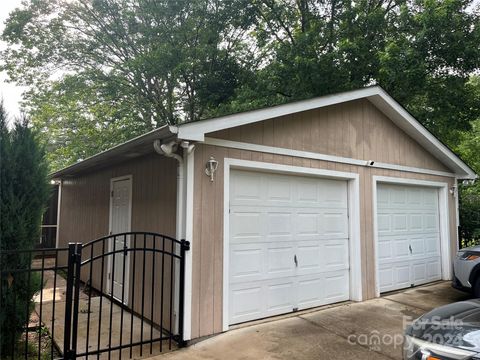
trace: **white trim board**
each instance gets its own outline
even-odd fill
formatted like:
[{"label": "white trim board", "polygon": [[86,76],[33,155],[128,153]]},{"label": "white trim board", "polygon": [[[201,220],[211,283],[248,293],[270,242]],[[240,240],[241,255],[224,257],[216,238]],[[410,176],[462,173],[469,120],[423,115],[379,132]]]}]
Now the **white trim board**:
[{"label": "white trim board", "polygon": [[201,121],[186,123],[171,129],[171,131],[177,133],[178,138],[184,140],[190,140],[204,142],[206,134],[226,129],[253,123],[300,112],[324,107],[360,99],[367,99],[390,119],[434,156],[460,176],[458,178],[473,179],[477,177],[473,170],[433,135],[378,85],[357,90],[349,91],[281,105]]},{"label": "white trim board", "polygon": [[58,249],[59,245],[60,225],[61,217],[61,208],[62,190],[63,182],[61,179],[58,186],[58,190],[57,209],[57,220],[56,239],[56,246]]},{"label": "white trim board", "polygon": [[185,269],[184,292],[184,340],[191,340],[192,318],[192,288],[193,284],[192,247],[197,245],[192,242],[193,238],[194,198],[194,151],[193,151],[186,156],[186,174],[185,178],[186,182],[186,200],[185,223],[185,240],[190,241],[190,250],[185,253]]},{"label": "white trim board", "polygon": [[379,274],[379,265],[377,260],[378,248],[377,194],[378,183],[382,183],[400,185],[406,185],[430,187],[439,189],[439,201],[438,203],[439,209],[441,253],[442,280],[451,280],[451,242],[449,228],[449,218],[448,196],[449,192],[448,183],[391,177],[381,176],[372,176],[373,193],[373,215],[374,237],[375,280],[375,291],[376,297],[380,297]]},{"label": "white trim board", "polygon": [[[132,209],[133,197],[132,191],[133,185],[133,175],[123,175],[125,176],[116,177],[110,179],[109,208],[109,236],[112,232],[112,196],[110,195],[113,190],[113,186],[114,182],[118,181],[129,180],[129,205],[128,228],[126,232],[131,232]],[[129,290],[130,276],[125,277],[126,283],[123,284],[124,289],[124,304],[128,304],[129,296]],[[130,274],[130,258],[128,254],[127,254],[125,274]],[[107,263],[107,274],[111,271],[112,263],[112,256],[109,256]],[[107,293],[111,293],[111,286],[110,281],[106,281],[106,287]],[[108,252],[113,251],[109,241],[108,248]],[[130,239],[128,239],[127,242],[128,243],[127,247],[130,247]]]},{"label": "white trim board", "polygon": [[370,165],[371,160],[363,160],[336,156],[298,150],[247,143],[206,137],[204,143],[208,145],[244,150],[281,155],[333,162],[368,167],[402,171],[407,172],[417,173],[449,177],[455,177],[455,174],[441,171],[414,167],[392,164],[378,162],[374,162],[373,165]]},{"label": "white trim board", "polygon": [[360,197],[359,174],[335,171],[293,166],[228,158],[224,158],[224,225],[223,242],[224,246],[223,253],[223,322],[222,327],[224,332],[229,329],[228,319],[229,299],[229,219],[230,175],[231,169],[235,169],[256,170],[266,172],[312,176],[344,180],[348,180],[348,186],[349,244],[350,266],[350,299],[356,301],[362,301],[361,260],[360,205]]}]

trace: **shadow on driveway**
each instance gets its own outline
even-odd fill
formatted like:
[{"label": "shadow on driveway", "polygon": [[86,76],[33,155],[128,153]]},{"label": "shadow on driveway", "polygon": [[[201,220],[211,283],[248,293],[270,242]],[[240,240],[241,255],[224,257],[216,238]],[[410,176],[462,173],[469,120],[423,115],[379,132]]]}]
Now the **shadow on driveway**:
[{"label": "shadow on driveway", "polygon": [[383,297],[359,303],[346,303],[335,306],[297,313],[275,318],[259,324],[247,325],[157,358],[160,360],[241,359],[365,359],[371,360],[384,359],[402,359],[403,330],[406,324],[431,309],[448,303],[469,299],[468,295],[451,288],[450,282],[437,282],[437,283],[388,294]]}]

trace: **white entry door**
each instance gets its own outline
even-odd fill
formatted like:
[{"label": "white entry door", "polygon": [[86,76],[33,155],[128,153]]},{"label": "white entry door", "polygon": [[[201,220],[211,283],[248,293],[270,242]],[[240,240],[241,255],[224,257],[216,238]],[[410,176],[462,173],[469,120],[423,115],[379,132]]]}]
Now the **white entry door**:
[{"label": "white entry door", "polygon": [[229,324],[233,324],[294,311],[349,299],[349,241],[347,195],[347,181],[336,180],[249,171],[232,170],[230,178],[229,255]]},{"label": "white entry door", "polygon": [[383,184],[378,184],[377,191],[377,215],[378,249],[377,257],[379,272],[379,281],[380,293],[436,281],[441,279],[441,263],[438,188]]},{"label": "white entry door", "polygon": [[[126,178],[112,179],[111,186],[110,223],[110,234],[116,234],[129,232],[131,227],[131,177]],[[119,252],[109,256],[108,288],[113,295],[117,300],[127,302],[128,293],[129,267],[129,257],[122,252]],[[109,251],[115,251],[129,247],[129,236],[118,236],[110,239],[109,247]]]}]

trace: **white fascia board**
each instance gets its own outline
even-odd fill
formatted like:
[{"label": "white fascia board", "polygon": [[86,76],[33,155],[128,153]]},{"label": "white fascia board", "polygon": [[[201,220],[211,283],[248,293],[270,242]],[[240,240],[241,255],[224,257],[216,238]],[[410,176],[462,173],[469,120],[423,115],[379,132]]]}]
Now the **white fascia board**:
[{"label": "white fascia board", "polygon": [[266,120],[291,114],[351,101],[379,94],[380,87],[371,87],[362,89],[336,94],[321,97],[267,108],[229,115],[211,119],[178,125],[178,138],[186,140],[199,141],[204,141],[205,134],[226,129]]}]

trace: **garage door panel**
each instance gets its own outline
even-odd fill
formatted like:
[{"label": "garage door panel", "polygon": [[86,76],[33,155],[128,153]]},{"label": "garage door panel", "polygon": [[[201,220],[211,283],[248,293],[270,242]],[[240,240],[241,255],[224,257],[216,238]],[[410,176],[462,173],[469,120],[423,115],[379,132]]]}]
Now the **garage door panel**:
[{"label": "garage door panel", "polygon": [[295,247],[294,244],[285,243],[277,246],[274,244],[268,244],[266,258],[266,272],[264,278],[269,279],[273,278],[277,278],[294,275],[295,267],[293,259],[293,255],[295,251]]},{"label": "garage door panel", "polygon": [[264,231],[263,228],[262,214],[258,212],[243,212],[233,210],[230,215],[231,220],[230,223],[230,235],[233,242],[240,242],[246,239],[252,239],[256,240],[260,239]]},{"label": "garage door panel", "polygon": [[409,246],[410,241],[409,240],[404,238],[405,237],[396,237],[398,238],[393,238],[392,241],[394,249],[393,256],[393,261],[398,260],[403,260],[403,258],[407,259],[410,255],[410,251]]},{"label": "garage door panel", "polygon": [[424,217],[424,230],[427,231],[437,231],[438,229],[438,215],[436,214],[426,214]]},{"label": "garage door panel", "polygon": [[412,250],[411,255],[412,258],[420,256],[424,258],[427,253],[425,245],[425,239],[423,238],[414,238],[412,237],[409,241]]},{"label": "garage door panel", "polygon": [[272,240],[279,236],[285,238],[291,238],[293,230],[291,212],[268,212],[266,215],[266,235]]},{"label": "garage door panel", "polygon": [[269,203],[283,203],[283,205],[287,205],[292,202],[293,198],[293,185],[291,181],[288,177],[281,176],[273,178],[272,177],[264,176],[266,184],[265,188],[266,190],[266,201]]},{"label": "garage door panel", "polygon": [[347,184],[345,181],[331,180],[321,179],[323,180],[319,180],[318,185],[320,196],[320,202],[325,204],[326,206],[330,207],[347,208],[348,199],[347,194]]},{"label": "garage door panel", "polygon": [[420,213],[416,214],[410,214],[409,219],[409,230],[414,232],[423,231],[423,215]]},{"label": "garage door panel", "polygon": [[[230,324],[289,312],[296,308],[304,308],[349,299],[349,263],[347,191],[347,182],[334,180],[234,170],[231,174],[230,200],[230,288],[229,292]],[[259,186],[260,190],[255,192],[254,196],[249,197],[248,192],[241,188],[244,182],[248,188]],[[251,293],[255,303],[249,300],[245,305],[241,303]],[[239,190],[239,195],[233,193]]]},{"label": "garage door panel", "polygon": [[250,245],[241,244],[243,245],[231,245],[230,250],[230,281],[234,283],[237,282],[253,281],[262,279],[263,275],[264,251],[263,247],[256,244]]},{"label": "garage door panel", "polygon": [[323,250],[322,255],[324,266],[324,270],[329,271],[344,270],[349,268],[349,252],[348,239],[337,241],[333,240],[323,243]]},{"label": "garage door panel", "polygon": [[297,246],[295,253],[297,257],[297,261],[298,265],[297,269],[297,273],[301,274],[312,273],[310,272],[316,273],[324,271],[324,266],[322,260],[322,255],[323,251],[322,241],[301,241]]},{"label": "garage door panel", "polygon": [[434,235],[430,237],[425,237],[425,240],[424,238],[426,252],[431,255],[436,255],[440,256],[441,251],[439,242],[438,241],[438,235],[434,234],[436,235]]},{"label": "garage door panel", "polygon": [[326,302],[325,297],[325,286],[324,276],[317,276],[315,277],[305,277],[301,278],[298,282],[299,293],[297,304],[298,309],[304,309],[310,307],[322,305]]},{"label": "garage door panel", "polygon": [[438,196],[436,191],[423,190],[423,204],[432,209],[437,209],[438,207]]},{"label": "garage door panel", "polygon": [[311,307],[323,305],[336,302],[345,301],[349,299],[349,271],[341,270],[314,275],[300,276],[298,282],[299,289],[298,294],[298,308],[303,309]]},{"label": "garage door panel", "polygon": [[298,180],[297,193],[296,199],[300,206],[318,206],[319,202],[321,201],[319,197],[319,193],[318,180],[311,178],[313,179],[304,179]]},{"label": "garage door panel", "polygon": [[416,208],[417,206],[422,204],[422,196],[423,192],[422,189],[417,188],[413,188],[411,189],[407,189],[407,203],[410,205],[414,205]]},{"label": "garage door panel", "polygon": [[329,211],[325,211],[321,218],[323,231],[322,233],[329,238],[335,237],[338,238],[344,238],[348,237],[348,222],[347,211],[345,210],[343,211],[334,211],[336,212]]},{"label": "garage door panel", "polygon": [[392,215],[393,219],[392,224],[393,222],[393,228],[392,230],[396,232],[402,231],[403,232],[408,230],[407,223],[407,215],[405,214],[394,214],[396,215]]},{"label": "garage door panel", "polygon": [[428,281],[432,281],[441,280],[441,257],[439,256],[435,258],[431,258],[427,263],[427,279]]},{"label": "garage door panel", "polygon": [[405,188],[400,187],[396,187],[391,190],[390,199],[391,204],[395,206],[401,206],[406,204],[406,192]]},{"label": "garage door panel", "polygon": [[412,271],[413,279],[412,284],[420,284],[428,282],[427,275],[427,264],[423,261],[420,262],[416,261],[412,263]]},{"label": "garage door panel", "polygon": [[377,189],[377,203],[378,235],[377,260],[379,268],[379,283],[381,292],[395,290],[436,280],[441,277],[439,217],[438,204],[438,189],[414,186],[378,184]]},{"label": "garage door panel", "polygon": [[230,200],[231,202],[239,205],[246,204],[252,205],[257,203],[260,204],[263,199],[262,188],[261,183],[262,179],[253,175],[255,173],[243,172],[237,174],[232,179],[230,185],[232,189],[231,194]]},{"label": "garage door panel", "polygon": [[345,269],[340,271],[331,272],[324,274],[325,282],[325,298],[328,303],[340,301],[344,301],[349,299],[348,293],[349,283],[349,273]]},{"label": "garage door panel", "polygon": [[388,214],[378,214],[377,219],[377,224],[378,232],[381,233],[388,233],[390,230],[391,232],[391,216]]},{"label": "garage door panel", "polygon": [[411,286],[410,273],[410,269],[411,265],[409,261],[402,262],[400,261],[390,264],[388,266],[384,265],[379,267],[379,283],[381,291],[390,291],[398,289],[399,287],[404,288]]},{"label": "garage door panel", "polygon": [[378,187],[377,190],[377,199],[378,209],[383,208],[388,206],[390,202],[390,193],[388,188],[382,187]]},{"label": "garage door panel", "polygon": [[231,286],[229,302],[229,311],[231,322],[236,323],[251,320],[259,317],[264,313],[264,309],[262,308],[264,292],[261,284],[253,284],[249,286]]},{"label": "garage door panel", "polygon": [[407,260],[410,255],[409,246],[409,240],[403,235],[394,235],[392,236],[387,236],[379,237],[378,246],[378,253],[377,255],[379,264],[389,263],[393,261],[405,260]]},{"label": "garage door panel", "polygon": [[387,240],[380,240],[378,244],[378,248],[377,259],[381,264],[383,260],[387,260],[392,258],[393,256],[392,246],[391,241]]},{"label": "garage door panel", "polygon": [[287,281],[278,282],[269,284],[266,287],[266,292],[267,296],[266,301],[266,308],[267,316],[271,316],[291,311],[295,305],[295,300],[294,296],[295,292],[295,284],[293,278],[288,278]]},{"label": "garage door panel", "polygon": [[319,220],[319,213],[310,213],[300,212],[295,215],[296,234],[300,236],[306,237],[311,236],[318,237],[321,233],[321,223]]}]

